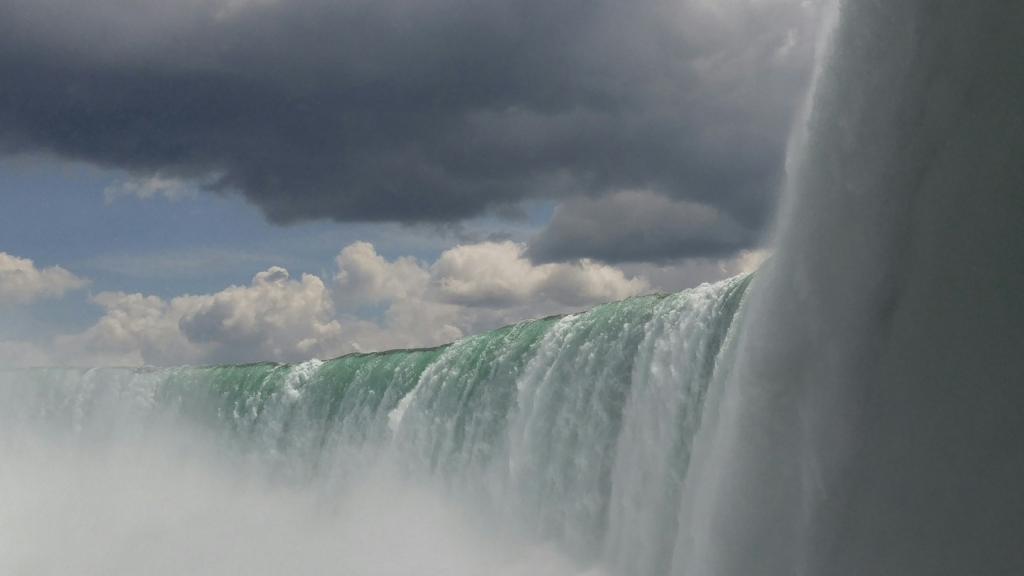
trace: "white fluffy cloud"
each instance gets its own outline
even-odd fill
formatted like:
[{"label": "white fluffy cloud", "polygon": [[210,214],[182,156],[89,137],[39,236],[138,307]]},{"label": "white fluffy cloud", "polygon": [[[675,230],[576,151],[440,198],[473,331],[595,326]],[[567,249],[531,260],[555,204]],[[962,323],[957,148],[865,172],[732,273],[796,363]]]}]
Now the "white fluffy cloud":
[{"label": "white fluffy cloud", "polygon": [[334,314],[334,306],[330,293],[320,277],[306,274],[299,280],[291,279],[284,268],[273,267],[256,275],[250,286],[233,286],[214,294],[180,296],[167,301],[154,296],[106,292],[94,296],[92,300],[107,310],[98,322],[83,333],[58,338],[55,342],[56,353],[72,363],[101,364],[164,364],[235,362],[263,360],[300,360],[319,355],[329,355],[338,348],[336,341],[343,329]]},{"label": "white fluffy cloud", "polygon": [[338,288],[338,297],[340,301],[353,304],[400,300],[423,294],[429,282],[429,274],[413,257],[401,257],[390,263],[377,253],[372,244],[365,242],[356,242],[343,249],[336,259],[338,271],[334,278]]},{"label": "white fluffy cloud", "polygon": [[446,251],[432,264],[404,256],[388,261],[367,242],[357,242],[343,249],[336,259],[338,269],[330,286],[316,275],[305,274],[295,280],[280,266],[257,273],[249,286],[231,286],[214,294],[178,296],[169,300],[138,294],[102,291],[91,299],[105,310],[103,316],[84,332],[56,337],[46,350],[28,343],[8,342],[0,347],[14,355],[20,350],[29,363],[54,363],[88,365],[163,365],[257,361],[262,360],[297,361],[312,357],[327,358],[350,352],[436,345],[525,318],[583,309],[598,303],[650,291],[649,281],[642,277],[629,277],[621,269],[585,260],[569,263],[533,265],[523,254],[524,246],[509,242],[462,245]]},{"label": "white fluffy cloud", "polygon": [[349,332],[348,346],[356,350],[435,345],[526,318],[581,309],[601,302],[618,299],[649,291],[646,279],[628,277],[619,269],[585,260],[572,263],[534,265],[524,255],[524,246],[506,241],[456,246],[444,252],[432,265],[405,256],[389,261],[379,255],[371,244],[360,241],[345,248],[337,258],[336,299],[344,303],[367,303],[386,306],[381,324]]},{"label": "white fluffy cloud", "polygon": [[187,341],[176,326],[181,314],[171,304],[157,297],[115,292],[103,292],[92,297],[93,302],[105,308],[105,313],[96,324],[80,334],[57,337],[50,355],[63,364],[92,365],[116,365],[161,364],[163,360],[175,359],[179,363],[193,362],[201,357],[201,351]]},{"label": "white fluffy cloud", "polygon": [[341,334],[341,326],[334,318],[334,307],[330,294],[322,280],[318,276],[303,274],[300,281],[290,279],[287,271],[279,267],[273,267],[257,274],[249,287],[232,287],[213,295],[175,298],[172,302],[186,309],[178,323],[179,330],[193,343],[228,349],[228,356],[236,356],[258,354],[260,358],[300,359],[330,351],[333,341]]},{"label": "white fluffy cloud", "polygon": [[524,247],[509,241],[499,243],[486,243],[458,246],[447,251],[431,266],[431,279],[445,301],[463,305],[501,307],[548,300],[570,306],[578,306],[619,299],[646,291],[649,287],[644,278],[627,278],[621,270],[584,259],[574,263],[565,263],[534,265],[524,255]]},{"label": "white fluffy cloud", "polygon": [[36,267],[32,260],[11,255],[0,251],[0,308],[12,305],[29,303],[42,298],[62,297],[67,291],[81,288],[87,285],[87,281],[58,266],[40,269]]}]

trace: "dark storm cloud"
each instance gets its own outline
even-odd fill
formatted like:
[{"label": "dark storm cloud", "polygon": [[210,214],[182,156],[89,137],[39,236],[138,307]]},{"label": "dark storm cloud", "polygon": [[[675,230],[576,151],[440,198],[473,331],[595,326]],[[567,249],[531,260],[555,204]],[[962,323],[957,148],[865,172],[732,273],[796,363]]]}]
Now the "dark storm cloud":
[{"label": "dark storm cloud", "polygon": [[625,189],[641,189],[712,206],[746,229],[762,228],[773,203],[788,127],[808,74],[816,6],[796,0],[657,1],[551,0],[247,0],[198,2],[189,0],[0,0],[0,153],[44,152],[150,175],[197,177],[213,190],[238,190],[276,223],[315,218],[379,221],[456,221],[491,209],[500,211],[528,198],[594,197]]},{"label": "dark storm cloud", "polygon": [[558,206],[549,225],[532,240],[527,254],[534,261],[557,261],[588,257],[610,262],[663,261],[677,258],[727,255],[752,244],[756,239],[756,232],[745,227],[721,211],[709,205],[671,199],[647,192],[626,191],[595,199],[583,198],[572,199]]}]

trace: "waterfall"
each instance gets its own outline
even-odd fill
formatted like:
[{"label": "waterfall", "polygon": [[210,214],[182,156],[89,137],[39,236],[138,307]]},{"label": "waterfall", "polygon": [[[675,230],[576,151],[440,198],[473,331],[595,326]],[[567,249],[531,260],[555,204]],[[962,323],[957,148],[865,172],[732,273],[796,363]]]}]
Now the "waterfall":
[{"label": "waterfall", "polygon": [[844,0],[822,48],[812,91],[792,137],[773,257],[756,273],[669,295],[649,295],[601,305],[584,313],[526,321],[437,348],[351,355],[322,362],[167,368],[51,368],[0,372],[0,573],[163,574],[599,575],[656,576],[1024,574],[1024,224],[1024,4],[1005,0]]},{"label": "waterfall", "polygon": [[9,447],[30,430],[39,431],[46,440],[77,447],[161,442],[170,433],[174,452],[189,452],[194,443],[236,468],[264,478],[273,486],[315,492],[322,501],[336,505],[368,476],[425,488],[512,534],[554,544],[575,566],[624,574],[664,574],[672,560],[681,490],[688,466],[690,445],[701,423],[705,401],[728,362],[743,298],[752,276],[743,276],[675,294],[644,296],[602,305],[584,313],[527,321],[433,349],[350,355],[324,362],[169,368],[32,369],[0,373],[0,426]]}]

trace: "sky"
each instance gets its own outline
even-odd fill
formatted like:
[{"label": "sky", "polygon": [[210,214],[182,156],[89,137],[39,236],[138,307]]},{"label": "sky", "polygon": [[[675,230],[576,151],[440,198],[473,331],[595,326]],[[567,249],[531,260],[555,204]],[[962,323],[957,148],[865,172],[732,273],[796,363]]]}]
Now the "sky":
[{"label": "sky", "polygon": [[657,291],[671,292],[752,270],[764,259],[783,172],[786,140],[810,78],[821,7],[813,0],[126,0],[0,0],[0,366],[61,365],[164,365],[323,359],[347,353],[435,345],[531,317],[582,310],[601,302]]}]

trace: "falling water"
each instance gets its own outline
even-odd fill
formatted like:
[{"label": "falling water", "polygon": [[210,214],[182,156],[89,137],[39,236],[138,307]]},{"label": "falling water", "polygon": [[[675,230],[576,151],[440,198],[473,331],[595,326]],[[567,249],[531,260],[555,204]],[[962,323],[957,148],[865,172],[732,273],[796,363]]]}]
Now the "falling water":
[{"label": "falling water", "polygon": [[758,272],[729,382],[723,388],[719,421],[698,439],[687,490],[687,527],[679,541],[673,573],[707,575],[1024,574],[1024,355],[1024,71],[1024,3],[980,0],[902,0],[893,2],[844,0],[808,106],[806,119],[795,131],[789,158],[787,187],[773,261]]}]

